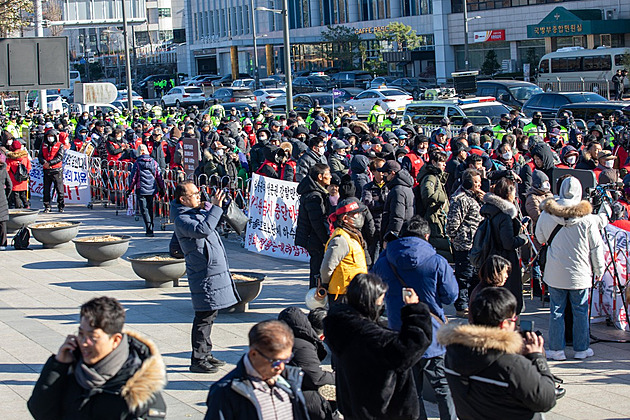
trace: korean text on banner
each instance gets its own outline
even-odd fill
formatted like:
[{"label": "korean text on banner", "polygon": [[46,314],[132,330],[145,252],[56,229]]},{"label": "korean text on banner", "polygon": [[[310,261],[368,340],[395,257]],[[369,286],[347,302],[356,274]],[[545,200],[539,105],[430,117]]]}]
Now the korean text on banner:
[{"label": "korean text on banner", "polygon": [[[88,204],[90,200],[89,182],[88,173],[88,159],[85,154],[76,152],[71,150],[66,150],[64,155],[63,175],[64,179],[65,199],[66,203],[84,204]],[[43,196],[43,169],[38,160],[35,158],[32,162],[32,169],[30,173],[30,189],[33,196]]]},{"label": "korean text on banner", "polygon": [[249,205],[249,218],[244,246],[250,251],[279,258],[301,261],[309,261],[309,255],[305,249],[294,244],[297,223],[299,203],[299,195],[296,190],[299,183],[284,181],[253,174],[251,181]]}]

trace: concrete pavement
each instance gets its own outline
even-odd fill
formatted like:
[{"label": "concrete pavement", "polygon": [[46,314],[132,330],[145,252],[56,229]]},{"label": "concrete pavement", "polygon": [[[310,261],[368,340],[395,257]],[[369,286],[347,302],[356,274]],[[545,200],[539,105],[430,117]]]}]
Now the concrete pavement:
[{"label": "concrete pavement", "polygon": [[[190,331],[193,314],[186,281],[181,281],[179,287],[160,289],[146,289],[143,280],[137,277],[126,260],[107,267],[87,267],[85,261],[76,252],[72,243],[53,249],[44,249],[33,239],[31,252],[10,250],[0,253],[0,393],[0,404],[3,419],[30,419],[26,404],[46,358],[57,351],[67,334],[75,333],[78,325],[78,306],[93,297],[103,295],[115,296],[127,308],[127,326],[147,336],[156,342],[167,364],[169,382],[164,394],[168,407],[168,419],[202,419],[205,412],[205,401],[209,385],[232,369],[247,347],[247,332],[254,323],[264,319],[275,318],[282,309],[291,305],[303,306],[303,298],[307,288],[308,265],[261,256],[244,250],[233,235],[225,241],[231,268],[236,271],[264,273],[268,276],[261,294],[244,314],[220,314],[213,330],[214,354],[230,363],[215,375],[193,374],[188,371],[190,355]],[[555,420],[574,419],[630,419],[630,344],[598,344],[592,345],[596,357],[584,361],[570,360],[552,363],[554,373],[564,379],[567,395],[546,418]],[[41,215],[39,220],[82,220],[80,235],[97,234],[133,234],[127,255],[139,252],[167,250],[172,226],[166,232],[156,231],[156,238],[145,238],[142,222],[98,207],[93,210],[70,206],[64,214]],[[546,333],[548,311],[528,299],[526,316],[536,321],[536,328]],[[610,327],[597,326],[594,333],[601,336],[619,334]],[[438,417],[435,404],[428,404],[429,412],[433,419]],[[450,306],[447,313],[454,314],[454,309]]]}]

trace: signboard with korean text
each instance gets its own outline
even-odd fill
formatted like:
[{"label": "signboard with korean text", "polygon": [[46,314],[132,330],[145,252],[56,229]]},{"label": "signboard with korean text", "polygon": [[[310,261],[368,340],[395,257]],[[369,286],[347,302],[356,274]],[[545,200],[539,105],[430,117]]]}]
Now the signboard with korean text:
[{"label": "signboard with korean text", "polygon": [[294,244],[299,205],[299,195],[296,190],[299,183],[280,180],[253,174],[250,186],[249,213],[249,219],[245,241],[245,247],[250,251],[274,257],[299,261],[309,261],[309,255],[305,249]]},{"label": "signboard with korean text", "polygon": [[198,139],[194,138],[187,138],[182,139],[183,164],[183,168],[186,174],[186,179],[191,179],[194,175],[194,173],[199,164],[200,156],[199,147],[199,143]]},{"label": "signboard with korean text", "polygon": [[473,42],[476,43],[482,42],[501,41],[505,41],[505,29],[500,29],[496,30],[490,30],[486,31],[474,32]]},{"label": "signboard with korean text", "polygon": [[[65,198],[66,204],[88,204],[90,201],[90,196],[88,172],[88,158],[85,154],[66,149],[64,155],[63,176],[64,180]],[[30,191],[33,196],[43,196],[43,169],[38,160],[36,159],[32,161],[32,169],[30,173]],[[56,202],[56,198],[53,196],[51,202]],[[54,185],[51,190],[54,192]]]}]

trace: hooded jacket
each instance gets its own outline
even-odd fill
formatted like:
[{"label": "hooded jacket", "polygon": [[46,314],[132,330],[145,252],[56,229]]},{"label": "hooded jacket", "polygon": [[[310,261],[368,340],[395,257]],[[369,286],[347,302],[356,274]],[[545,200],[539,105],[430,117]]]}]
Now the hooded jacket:
[{"label": "hooded jacket", "polygon": [[[535,168],[544,172],[549,179],[553,179],[553,170],[555,165],[553,153],[549,145],[545,143],[537,143],[531,147],[531,153],[532,159],[537,156],[542,160],[543,164],[541,168]],[[525,195],[532,185],[532,176],[534,163],[532,161],[531,165],[524,165],[520,172],[520,177],[522,181],[519,185],[518,192],[522,199],[524,199]]]},{"label": "hooded jacket", "polygon": [[604,214],[592,215],[592,207],[588,201],[580,201],[577,205],[567,206],[560,205],[554,198],[549,198],[541,203],[540,207],[542,211],[537,223],[535,232],[537,240],[545,244],[558,223],[563,226],[556,235],[547,250],[547,261],[543,278],[548,285],[556,288],[573,290],[586,289],[592,287],[592,275],[599,276],[603,275],[605,270],[604,247],[601,231],[609,222]]},{"label": "hooded jacket", "polygon": [[129,357],[121,369],[100,388],[89,390],[82,388],[75,379],[74,371],[76,363],[67,364],[58,362],[53,354],[44,366],[27,404],[30,412],[36,420],[76,419],[95,420],[123,419],[127,420],[138,419],[158,419],[166,417],[166,405],[162,397],[161,392],[166,384],[166,367],[158,350],[153,342],[134,332],[125,331],[129,346]]},{"label": "hooded jacket", "polygon": [[448,382],[456,408],[457,415],[460,420],[527,420],[537,418],[536,412],[547,412],[555,406],[556,401],[554,380],[543,354],[533,353],[524,356],[519,354],[523,346],[523,339],[517,332],[503,330],[498,328],[475,325],[446,325],[438,333],[437,341],[446,347],[445,367]]},{"label": "hooded jacket", "polygon": [[138,195],[153,196],[159,191],[165,191],[165,186],[160,171],[159,167],[156,161],[148,155],[140,155],[137,159],[132,168],[130,174],[131,182],[130,180],[129,189],[131,190],[135,189]]},{"label": "hooded jacket", "polygon": [[404,222],[414,216],[414,196],[412,188],[413,184],[413,179],[407,170],[401,169],[395,176],[395,177],[386,184],[389,191],[383,210],[382,228],[381,231],[383,239],[389,232],[398,235]]},{"label": "hooded jacket", "polygon": [[15,175],[17,172],[18,166],[20,163],[24,165],[30,174],[32,167],[31,163],[29,159],[27,150],[21,148],[14,151],[7,152],[7,170],[11,180],[13,186],[12,189],[14,191],[26,191],[28,188],[28,180],[23,181],[19,182],[15,179]]},{"label": "hooded jacket", "polygon": [[298,184],[297,191],[300,196],[299,210],[295,238],[295,245],[303,247],[307,249],[323,249],[330,236],[330,226],[327,219],[329,212],[330,202],[328,198],[328,192],[308,175]]},{"label": "hooded jacket", "polygon": [[439,250],[442,255],[448,258],[452,258],[450,244],[448,239],[445,234],[445,228],[449,207],[448,196],[446,192],[445,186],[448,175],[435,166],[429,163],[422,166],[418,175],[418,185],[415,190],[416,208],[416,212],[428,222],[431,230],[430,240],[431,244]]},{"label": "hooded jacket", "polygon": [[298,159],[296,167],[296,181],[299,182],[308,176],[309,171],[311,167],[318,163],[328,164],[326,157],[317,153],[310,148],[308,148],[304,154]]},{"label": "hooded jacket", "polygon": [[384,282],[389,286],[385,299],[388,310],[388,326],[394,330],[400,330],[402,321],[400,311],[403,305],[402,290],[403,286],[391,267],[395,267],[398,274],[404,281],[407,286],[415,290],[420,301],[428,305],[431,312],[442,320],[442,323],[431,317],[433,336],[432,342],[422,358],[430,358],[439,356],[445,353],[445,348],[437,343],[435,334],[446,320],[442,306],[454,303],[458,296],[459,289],[452,269],[445,258],[439,255],[433,247],[425,240],[415,237],[404,237],[389,243],[386,249],[379,257],[373,268],[373,272],[381,277]]},{"label": "hooded jacket", "polygon": [[371,181],[370,177],[368,173],[368,167],[370,160],[364,155],[355,155],[352,159],[350,163],[351,177],[355,187],[356,197],[362,197],[364,187]]},{"label": "hooded jacket", "polygon": [[451,200],[446,223],[445,231],[450,239],[454,249],[457,251],[469,251],[472,249],[474,236],[477,230],[479,225],[483,219],[480,213],[481,204],[480,201],[473,192],[460,186],[453,196]]}]

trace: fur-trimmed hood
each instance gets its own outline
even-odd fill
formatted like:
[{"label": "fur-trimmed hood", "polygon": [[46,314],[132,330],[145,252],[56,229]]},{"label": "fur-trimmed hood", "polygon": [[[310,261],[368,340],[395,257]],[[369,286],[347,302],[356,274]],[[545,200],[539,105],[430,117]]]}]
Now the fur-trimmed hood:
[{"label": "fur-trimmed hood", "polygon": [[488,213],[488,205],[496,207],[497,209],[506,214],[512,219],[516,217],[518,213],[515,205],[493,193],[486,193],[483,198],[484,205],[481,210],[481,214]]},{"label": "fur-trimmed hood", "polygon": [[24,157],[28,156],[28,154],[27,150],[21,148],[21,149],[14,151],[9,151],[7,154],[7,159],[12,160],[19,160],[23,158]]},{"label": "fur-trimmed hood", "polygon": [[541,202],[540,206],[540,210],[546,212],[558,220],[558,223],[567,224],[573,219],[581,218],[591,214],[593,210],[592,206],[588,201],[584,200],[573,206],[562,206],[553,198],[549,198]]},{"label": "fur-trimmed hood", "polygon": [[129,378],[121,389],[121,394],[131,411],[135,411],[139,407],[146,405],[151,399],[154,394],[162,391],[167,383],[166,374],[166,367],[157,347],[151,340],[133,331],[126,330],[125,332],[131,339],[131,341],[135,340],[147,347],[149,351],[149,356],[143,360],[139,369]]},{"label": "fur-trimmed hood", "polygon": [[356,127],[360,127],[362,131],[357,134],[369,134],[370,132],[369,128],[365,123],[358,121],[354,121],[349,124],[350,131],[351,129],[352,133],[356,134],[354,128]]}]

